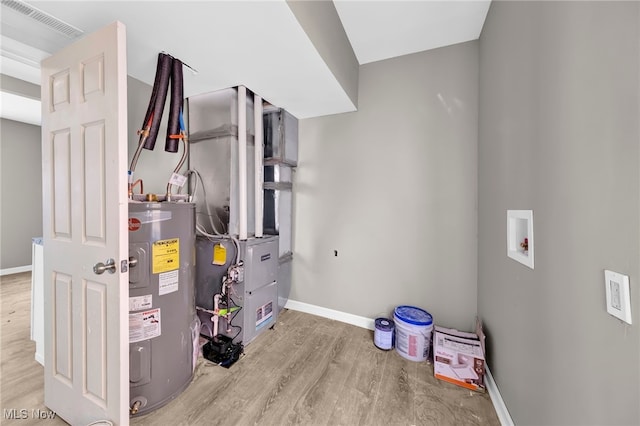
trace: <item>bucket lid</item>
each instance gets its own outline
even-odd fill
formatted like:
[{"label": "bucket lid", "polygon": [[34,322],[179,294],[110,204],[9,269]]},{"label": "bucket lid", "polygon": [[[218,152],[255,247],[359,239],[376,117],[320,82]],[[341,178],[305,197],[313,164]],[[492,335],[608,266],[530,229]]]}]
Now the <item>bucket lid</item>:
[{"label": "bucket lid", "polygon": [[420,308],[415,307],[411,306],[403,305],[395,308],[394,312],[394,316],[396,316],[401,320],[407,323],[415,325],[424,326],[432,325],[433,321],[432,316],[426,311]]},{"label": "bucket lid", "polygon": [[375,321],[375,328],[382,331],[390,331],[394,329],[394,325],[392,320],[385,318],[376,318]]}]

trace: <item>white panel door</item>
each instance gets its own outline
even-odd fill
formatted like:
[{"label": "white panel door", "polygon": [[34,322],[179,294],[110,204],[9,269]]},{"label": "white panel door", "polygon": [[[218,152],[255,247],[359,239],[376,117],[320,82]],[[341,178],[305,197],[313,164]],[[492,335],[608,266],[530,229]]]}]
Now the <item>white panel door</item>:
[{"label": "white panel door", "polygon": [[[128,282],[127,185],[126,178],[127,138],[126,38],[124,25],[116,21],[42,61],[42,121],[45,336],[45,404],[70,424],[85,425],[97,420],[107,419],[117,424],[128,424]],[[102,274],[94,272],[94,266],[101,263],[107,266]]]}]

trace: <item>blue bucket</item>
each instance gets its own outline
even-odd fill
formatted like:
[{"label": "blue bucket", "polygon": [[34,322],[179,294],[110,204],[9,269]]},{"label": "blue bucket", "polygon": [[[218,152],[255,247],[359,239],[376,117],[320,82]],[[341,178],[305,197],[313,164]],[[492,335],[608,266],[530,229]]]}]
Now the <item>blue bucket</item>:
[{"label": "blue bucket", "polygon": [[403,305],[395,308],[394,313],[395,331],[395,347],[399,355],[412,361],[425,361],[429,356],[431,344],[431,338],[433,327],[433,318],[427,311],[417,307]]}]

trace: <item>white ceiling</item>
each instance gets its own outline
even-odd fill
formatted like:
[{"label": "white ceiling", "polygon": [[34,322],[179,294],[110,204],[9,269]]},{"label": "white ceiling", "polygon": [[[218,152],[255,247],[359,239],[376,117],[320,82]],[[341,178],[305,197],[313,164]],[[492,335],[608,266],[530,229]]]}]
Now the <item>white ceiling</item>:
[{"label": "white ceiling", "polygon": [[[81,30],[86,34],[119,19],[127,27],[128,73],[134,78],[153,84],[158,51],[165,51],[198,70],[197,75],[185,70],[185,96],[243,84],[277,106],[285,108],[298,118],[304,118],[352,111],[356,108],[321,57],[284,0],[252,1],[210,1],[27,1],[33,6]],[[356,56],[361,64],[475,39],[479,36],[489,5],[487,0],[469,1],[446,0],[442,1],[374,1],[336,0],[335,5]],[[73,41],[2,6],[2,73],[37,83],[37,65],[42,58]]]},{"label": "white ceiling", "polygon": [[374,1],[334,0],[334,3],[358,61],[363,64],[478,39],[490,5],[490,0],[411,1]]}]

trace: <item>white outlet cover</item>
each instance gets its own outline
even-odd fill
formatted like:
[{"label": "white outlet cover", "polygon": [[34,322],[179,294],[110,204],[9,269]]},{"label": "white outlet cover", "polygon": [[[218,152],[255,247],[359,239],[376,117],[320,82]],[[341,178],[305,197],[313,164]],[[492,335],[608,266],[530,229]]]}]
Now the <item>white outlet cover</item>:
[{"label": "white outlet cover", "polygon": [[609,270],[605,270],[605,278],[606,300],[607,312],[613,316],[629,324],[632,324],[630,296],[630,292],[629,277]]}]

